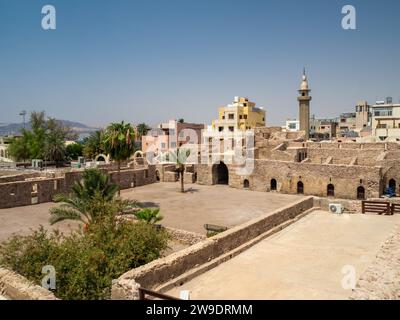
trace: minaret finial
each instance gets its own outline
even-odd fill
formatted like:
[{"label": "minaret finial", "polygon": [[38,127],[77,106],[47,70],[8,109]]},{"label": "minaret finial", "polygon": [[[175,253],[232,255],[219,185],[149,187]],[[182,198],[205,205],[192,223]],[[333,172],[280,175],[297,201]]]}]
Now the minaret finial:
[{"label": "minaret finial", "polygon": [[303,75],[306,75],[306,70],[304,66],[303,69]]}]

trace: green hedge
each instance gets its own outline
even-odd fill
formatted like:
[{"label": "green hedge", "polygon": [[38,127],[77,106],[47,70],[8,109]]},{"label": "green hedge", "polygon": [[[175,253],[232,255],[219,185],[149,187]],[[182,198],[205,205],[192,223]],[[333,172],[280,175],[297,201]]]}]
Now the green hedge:
[{"label": "green hedge", "polygon": [[141,222],[136,223],[128,222],[116,222],[115,217],[108,217],[98,223],[91,225],[86,232],[74,232],[65,236],[56,231],[49,233],[43,227],[27,236],[14,236],[0,245],[0,264],[19,273],[40,285],[43,277],[42,267],[46,265],[53,265],[56,271],[56,288],[54,292],[58,298],[71,300],[84,299],[110,299],[111,281],[130,269],[140,266],[160,257],[162,251],[166,249],[168,244],[168,235],[166,231],[157,229],[152,225]]}]

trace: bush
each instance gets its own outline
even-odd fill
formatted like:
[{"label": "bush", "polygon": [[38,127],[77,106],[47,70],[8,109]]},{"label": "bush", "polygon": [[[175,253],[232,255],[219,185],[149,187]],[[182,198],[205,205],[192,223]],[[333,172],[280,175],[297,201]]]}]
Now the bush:
[{"label": "bush", "polygon": [[49,233],[42,227],[28,236],[15,236],[0,245],[0,264],[21,274],[39,285],[44,275],[41,271],[44,265],[53,265],[56,271],[56,288],[54,292],[59,298],[68,300],[85,299],[106,299],[110,298],[111,281],[130,269],[140,266],[160,257],[162,251],[167,248],[168,238],[166,231],[157,229],[153,226],[143,222],[136,223],[125,221],[116,222],[115,217],[111,215],[94,224],[90,225],[86,232],[74,232],[66,236],[56,231]]}]

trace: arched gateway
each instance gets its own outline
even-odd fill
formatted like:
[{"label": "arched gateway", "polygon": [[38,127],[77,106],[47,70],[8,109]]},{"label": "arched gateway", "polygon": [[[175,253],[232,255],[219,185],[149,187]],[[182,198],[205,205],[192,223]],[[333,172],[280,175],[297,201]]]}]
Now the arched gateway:
[{"label": "arched gateway", "polygon": [[213,171],[214,180],[216,184],[221,184],[225,185],[229,184],[229,172],[228,168],[224,162],[220,162],[219,164],[214,164],[212,171]]}]

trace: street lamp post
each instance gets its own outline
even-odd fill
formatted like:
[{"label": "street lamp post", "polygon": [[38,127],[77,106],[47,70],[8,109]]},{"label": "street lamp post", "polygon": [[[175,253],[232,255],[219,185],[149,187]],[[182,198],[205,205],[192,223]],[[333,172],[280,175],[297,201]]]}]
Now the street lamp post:
[{"label": "street lamp post", "polygon": [[23,117],[23,128],[26,129],[26,126],[25,117],[27,113],[24,109],[23,111],[21,111],[19,115]]}]

